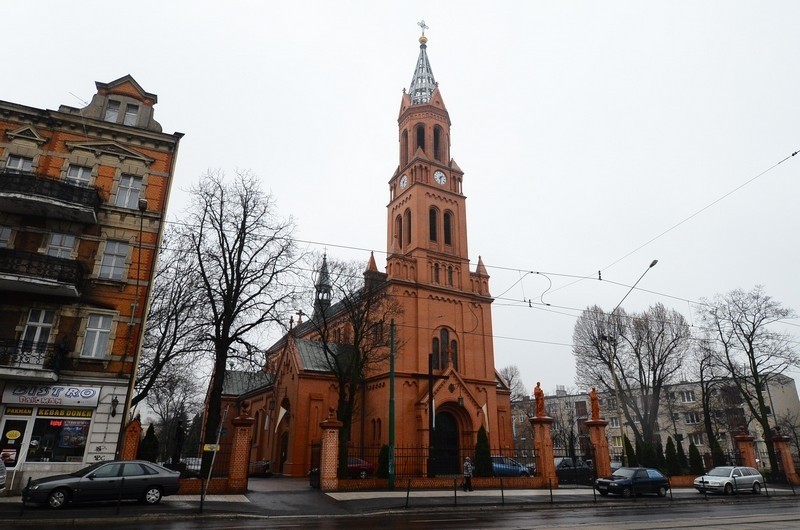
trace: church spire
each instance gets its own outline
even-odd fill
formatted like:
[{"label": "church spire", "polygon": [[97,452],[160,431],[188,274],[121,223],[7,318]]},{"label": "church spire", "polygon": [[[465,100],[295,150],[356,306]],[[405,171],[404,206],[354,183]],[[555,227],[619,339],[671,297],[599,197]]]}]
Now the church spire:
[{"label": "church spire", "polygon": [[428,103],[436,87],[436,82],[427,55],[426,48],[427,38],[424,33],[428,27],[423,20],[418,23],[422,30],[422,34],[419,39],[420,45],[420,52],[413,78],[409,89],[409,93],[413,104],[421,104]]},{"label": "church spire", "polygon": [[323,314],[330,307],[331,301],[331,293],[332,289],[328,270],[326,253],[324,254],[322,263],[318,275],[317,281],[315,285],[316,295],[314,306],[314,312],[312,318],[315,319]]}]

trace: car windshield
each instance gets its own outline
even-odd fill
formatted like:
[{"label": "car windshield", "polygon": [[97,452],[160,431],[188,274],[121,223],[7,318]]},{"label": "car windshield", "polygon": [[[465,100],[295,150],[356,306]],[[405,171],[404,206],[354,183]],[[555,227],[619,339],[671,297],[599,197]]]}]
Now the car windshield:
[{"label": "car windshield", "polygon": [[733,468],[725,467],[719,467],[713,469],[707,473],[708,476],[729,477],[732,469]]},{"label": "car windshield", "polygon": [[612,476],[617,477],[629,478],[633,476],[635,474],[636,470],[635,468],[621,468],[615,471],[614,471]]}]

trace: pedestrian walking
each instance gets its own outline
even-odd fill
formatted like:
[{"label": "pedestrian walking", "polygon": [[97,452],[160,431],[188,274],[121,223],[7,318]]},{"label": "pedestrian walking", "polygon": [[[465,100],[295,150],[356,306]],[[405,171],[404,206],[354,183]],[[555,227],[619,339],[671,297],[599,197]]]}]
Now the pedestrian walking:
[{"label": "pedestrian walking", "polygon": [[473,491],[472,481],[473,467],[470,457],[466,457],[464,462],[463,469],[463,473],[464,479],[462,487],[463,487],[464,491]]}]

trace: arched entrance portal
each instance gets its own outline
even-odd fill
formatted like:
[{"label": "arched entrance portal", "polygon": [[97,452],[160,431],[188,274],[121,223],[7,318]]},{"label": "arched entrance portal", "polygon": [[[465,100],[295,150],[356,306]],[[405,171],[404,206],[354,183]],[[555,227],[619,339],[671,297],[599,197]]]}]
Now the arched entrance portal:
[{"label": "arched entrance portal", "polygon": [[458,423],[452,413],[445,411],[436,413],[435,418],[434,438],[433,442],[434,450],[434,462],[433,464],[434,474],[438,476],[443,475],[460,474],[460,461],[459,440]]}]

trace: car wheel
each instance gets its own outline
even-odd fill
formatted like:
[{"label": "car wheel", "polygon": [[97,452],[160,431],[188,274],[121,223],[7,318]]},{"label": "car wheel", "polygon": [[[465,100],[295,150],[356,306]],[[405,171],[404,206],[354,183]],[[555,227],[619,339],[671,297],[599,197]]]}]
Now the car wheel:
[{"label": "car wheel", "polygon": [[733,488],[732,484],[729,483],[725,485],[724,490],[724,494],[727,495],[731,495],[733,492]]},{"label": "car wheel", "polygon": [[159,503],[162,497],[162,492],[160,488],[156,486],[153,486],[146,489],[143,495],[142,500],[145,504],[152,505]]},{"label": "car wheel", "polygon": [[363,469],[359,471],[359,475],[358,475],[360,479],[366,479],[367,475],[367,470]]},{"label": "car wheel", "polygon": [[55,509],[59,509],[63,507],[69,500],[69,491],[63,488],[59,488],[54,490],[48,495],[47,499],[47,503],[50,508]]},{"label": "car wheel", "polygon": [[626,488],[623,488],[621,495],[626,498],[627,498],[631,497],[632,493],[631,489],[628,487],[624,487]]},{"label": "car wheel", "polygon": [[761,490],[761,485],[757,482],[756,482],[753,484],[752,491],[754,494],[760,494]]},{"label": "car wheel", "polygon": [[601,491],[599,492],[601,496],[606,496],[610,493],[607,491]]},{"label": "car wheel", "polygon": [[665,486],[660,486],[657,491],[657,495],[660,497],[665,497],[667,492],[667,490]]},{"label": "car wheel", "polygon": [[528,477],[531,475],[528,472],[524,471],[523,471],[520,476],[523,477]]}]

